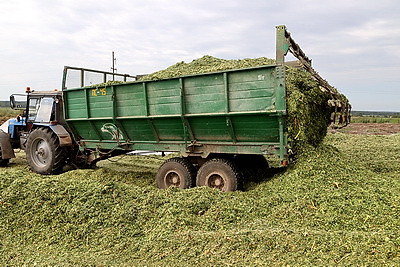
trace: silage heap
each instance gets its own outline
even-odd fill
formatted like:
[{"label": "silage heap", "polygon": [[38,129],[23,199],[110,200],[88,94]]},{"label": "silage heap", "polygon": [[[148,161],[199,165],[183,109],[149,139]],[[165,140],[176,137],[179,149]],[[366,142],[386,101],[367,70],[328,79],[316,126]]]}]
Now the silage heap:
[{"label": "silage heap", "polygon": [[[321,143],[327,132],[327,129],[330,124],[330,119],[332,110],[327,101],[331,99],[331,95],[325,91],[321,90],[319,84],[309,73],[302,69],[298,69],[287,67],[286,72],[287,108],[288,116],[287,120],[288,134],[288,138],[291,144],[293,150],[297,150],[305,145],[309,145],[316,146]],[[275,64],[275,60],[263,57],[252,59],[228,60],[216,58],[211,56],[204,56],[189,63],[180,62],[167,68],[142,77],[141,80],[154,80],[178,77],[181,76],[198,74],[228,70],[248,68]],[[348,103],[347,98],[341,94],[342,100]]]},{"label": "silage heap", "polygon": [[293,168],[257,183],[246,181],[246,191],[223,193],[215,189],[199,187],[183,190],[172,187],[166,190],[158,190],[153,183],[158,168],[165,158],[158,156],[133,156],[99,162],[100,168],[74,170],[58,175],[42,176],[29,171],[22,153],[14,160],[12,167],[0,169],[0,266],[30,266],[34,265],[67,266],[246,266],[264,266],[266,262],[273,266],[397,266],[400,261],[400,178],[400,163],[398,159],[400,135],[384,136],[349,135],[338,133],[328,135],[320,146],[307,150]]}]

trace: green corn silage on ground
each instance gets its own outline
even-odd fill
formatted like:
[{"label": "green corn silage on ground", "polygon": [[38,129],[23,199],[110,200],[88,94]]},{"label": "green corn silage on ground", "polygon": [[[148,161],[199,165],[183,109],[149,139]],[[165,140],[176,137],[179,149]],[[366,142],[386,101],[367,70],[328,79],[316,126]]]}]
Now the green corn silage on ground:
[{"label": "green corn silage on ground", "polygon": [[57,265],[128,265],[187,266],[195,264],[208,265],[252,265],[328,265],[395,266],[400,260],[400,196],[400,162],[398,158],[400,135],[384,136],[354,136],[342,134],[328,134],[326,141],[316,148],[310,148],[299,158],[297,164],[284,172],[280,169],[274,169],[275,175],[266,175],[261,182],[247,182],[245,192],[224,193],[207,188],[157,190],[154,185],[154,176],[163,158],[159,157],[125,157],[116,162],[103,161],[99,170],[76,170],[55,176],[39,176],[28,171],[25,160],[20,156],[11,167],[0,169],[0,263],[5,265],[40,264]]}]

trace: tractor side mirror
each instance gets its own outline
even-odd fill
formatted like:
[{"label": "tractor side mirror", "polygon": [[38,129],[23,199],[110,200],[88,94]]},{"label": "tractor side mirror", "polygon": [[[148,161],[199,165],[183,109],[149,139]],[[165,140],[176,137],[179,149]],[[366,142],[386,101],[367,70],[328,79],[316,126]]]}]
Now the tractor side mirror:
[{"label": "tractor side mirror", "polygon": [[10,98],[10,107],[13,109],[15,109],[16,106],[15,99],[14,95],[11,95]]},{"label": "tractor side mirror", "polygon": [[27,104],[26,103],[26,95],[18,94],[14,94],[10,96],[10,107],[13,109],[19,110],[23,110],[26,109]]}]

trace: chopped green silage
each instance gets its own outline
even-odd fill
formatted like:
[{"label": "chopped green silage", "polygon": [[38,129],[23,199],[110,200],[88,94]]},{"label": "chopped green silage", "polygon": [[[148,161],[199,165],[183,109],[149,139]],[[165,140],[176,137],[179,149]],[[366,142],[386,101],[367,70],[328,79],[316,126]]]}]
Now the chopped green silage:
[{"label": "chopped green silage", "polygon": [[156,80],[191,75],[214,72],[222,71],[227,70],[248,68],[252,67],[275,64],[275,60],[264,57],[252,59],[240,59],[232,60],[220,59],[207,55],[188,63],[183,62],[179,62],[163,70],[158,71],[148,75],[142,76],[140,80]]},{"label": "chopped green silage", "polygon": [[120,81],[115,81],[109,80],[109,81],[102,83],[85,86],[88,87],[94,87],[98,88],[99,87],[103,87],[117,85],[125,83],[126,82]]},{"label": "chopped green silage", "polygon": [[158,190],[154,184],[154,175],[164,158],[156,156],[126,156],[99,163],[100,168],[93,170],[75,170],[53,176],[41,176],[30,172],[21,154],[11,162],[11,167],[0,169],[0,265],[110,265],[187,266],[196,264],[204,266],[228,265],[243,266],[274,265],[330,265],[395,266],[400,262],[400,166],[399,153],[400,135],[378,136],[348,135],[338,133],[328,135],[321,145],[315,148],[311,147],[299,157],[297,164],[286,170],[275,168],[259,182],[246,182],[244,191],[225,193],[206,188]]}]

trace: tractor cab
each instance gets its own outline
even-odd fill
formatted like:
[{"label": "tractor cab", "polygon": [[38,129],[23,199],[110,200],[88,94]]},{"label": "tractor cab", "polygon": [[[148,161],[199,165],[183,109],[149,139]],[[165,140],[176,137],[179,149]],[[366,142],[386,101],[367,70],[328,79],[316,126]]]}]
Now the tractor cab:
[{"label": "tractor cab", "polygon": [[3,131],[9,134],[11,143],[13,148],[20,148],[25,149],[25,144],[30,131],[37,127],[53,125],[59,124],[63,122],[62,97],[62,91],[31,91],[28,86],[25,94],[14,94],[10,96],[10,106],[12,109],[21,110],[21,114],[15,118],[9,119],[2,127]]},{"label": "tractor cab", "polygon": [[[55,124],[59,123],[63,121],[62,110],[62,91],[32,91],[32,93],[28,87],[26,95],[15,94],[10,96],[10,104],[11,108],[16,109],[20,109],[23,111],[19,119],[19,121],[26,125],[29,131],[33,124]],[[21,101],[21,98],[25,98],[25,101]]]},{"label": "tractor cab", "polygon": [[21,114],[15,118],[9,120],[1,126],[0,137],[0,148],[1,156],[0,165],[6,165],[9,159],[15,157],[12,149],[19,148],[25,150],[28,163],[32,170],[38,173],[45,174],[52,174],[60,171],[64,165],[66,158],[66,149],[63,148],[72,145],[72,140],[70,134],[64,127],[62,91],[31,91],[28,87],[25,95],[15,94],[10,96],[10,104],[11,108],[21,110]]}]

